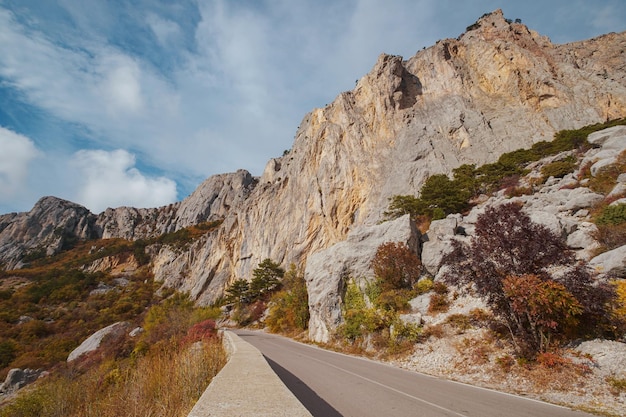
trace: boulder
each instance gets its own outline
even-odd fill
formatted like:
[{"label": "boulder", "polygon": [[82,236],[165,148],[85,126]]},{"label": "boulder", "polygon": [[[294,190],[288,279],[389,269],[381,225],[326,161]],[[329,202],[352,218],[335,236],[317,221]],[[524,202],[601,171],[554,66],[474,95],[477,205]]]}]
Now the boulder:
[{"label": "boulder", "polygon": [[400,313],[399,318],[403,323],[408,324],[419,326],[423,324],[423,318],[421,313],[409,313],[407,314],[401,314]]},{"label": "boulder", "polygon": [[600,254],[589,261],[589,265],[595,269],[599,273],[609,273],[623,275],[626,271],[626,244],[610,251]]},{"label": "boulder", "polygon": [[104,338],[108,336],[121,336],[126,331],[129,326],[129,324],[125,322],[118,322],[99,330],[89,337],[70,353],[67,359],[68,364],[83,355],[97,350],[100,346]]},{"label": "boulder", "polygon": [[597,234],[598,230],[597,226],[595,224],[588,222],[581,222],[578,226],[577,230],[570,234],[567,238],[567,244],[569,248],[574,249],[587,249],[593,246],[597,246],[598,244],[597,240],[593,237]]},{"label": "boulder", "polygon": [[348,234],[347,239],[328,248],[315,253],[308,257],[305,269],[305,277],[309,300],[310,319],[309,324],[309,339],[319,342],[327,342],[332,332],[341,322],[341,305],[344,288],[349,278],[362,282],[372,277],[370,266],[371,261],[380,245],[387,242],[400,242],[405,243],[418,254],[420,233],[407,215],[398,219],[373,226],[364,226],[356,228]]},{"label": "boulder", "polygon": [[565,204],[565,208],[570,211],[574,212],[578,210],[591,207],[604,199],[604,195],[596,193],[585,187],[580,187],[570,191],[568,194],[568,200]]},{"label": "boulder", "polygon": [[592,176],[595,176],[605,168],[617,162],[618,155],[626,149],[626,126],[617,126],[609,128],[590,134],[587,140],[593,145],[601,147],[594,152],[590,152],[585,157],[581,165],[592,163],[591,172]]},{"label": "boulder", "polygon": [[561,223],[558,217],[554,214],[544,211],[530,211],[528,214],[532,222],[542,225],[549,229],[553,233],[560,237],[563,233],[563,228]]},{"label": "boulder", "polygon": [[586,341],[580,344],[576,349],[582,355],[591,355],[596,369],[599,374],[605,377],[611,376],[617,378],[622,379],[626,378],[626,343],[614,341],[595,339],[597,340]]},{"label": "boulder", "polygon": [[460,222],[460,216],[451,216],[444,219],[438,220],[431,222],[429,229],[422,237],[422,250],[421,257],[422,263],[427,272],[434,276],[437,274],[443,257],[452,249],[451,242],[458,234],[465,234],[465,229],[459,228]]},{"label": "boulder", "polygon": [[45,372],[41,370],[23,369],[15,368],[10,370],[4,382],[0,386],[0,395],[7,395],[13,393],[36,380]]},{"label": "boulder", "polygon": [[597,146],[602,146],[611,139],[616,138],[622,136],[626,136],[626,126],[621,125],[619,126],[615,126],[610,128],[604,129],[600,131],[589,134],[587,140],[591,144]]},{"label": "boulder", "polygon": [[136,327],[131,331],[129,332],[129,336],[134,338],[140,335],[144,332],[144,329],[141,327]]}]

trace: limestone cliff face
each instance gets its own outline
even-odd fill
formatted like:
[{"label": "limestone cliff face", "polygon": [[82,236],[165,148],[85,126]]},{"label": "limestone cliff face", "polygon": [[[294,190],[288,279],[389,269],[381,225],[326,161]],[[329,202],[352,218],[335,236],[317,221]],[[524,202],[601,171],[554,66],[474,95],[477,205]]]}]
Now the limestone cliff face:
[{"label": "limestone cliff face", "polygon": [[[506,22],[500,10],[482,17],[457,39],[446,39],[408,59],[382,54],[369,74],[360,79],[353,90],[339,94],[333,103],[306,115],[297,131],[293,147],[287,155],[269,161],[262,176],[256,180],[243,171],[224,177],[212,177],[184,202],[157,209],[124,208],[104,211],[93,224],[100,237],[124,237],[134,239],[154,235],[218,217],[225,219],[220,228],[195,242],[188,250],[181,252],[165,247],[154,249],[153,265],[156,278],[173,287],[190,291],[200,304],[215,300],[234,279],[251,277],[251,270],[268,257],[287,266],[292,262],[304,267],[307,256],[345,240],[349,231],[378,223],[392,195],[417,193],[426,176],[448,172],[461,164],[494,162],[500,154],[552,138],[556,131],[626,116],[625,33],[611,34],[583,42],[558,46],[521,24]],[[0,227],[15,221],[1,216]]]},{"label": "limestone cliff face", "polygon": [[[249,278],[251,270],[263,259],[269,257],[286,265],[293,262],[302,265],[308,255],[344,240],[350,229],[379,222],[390,197],[397,194],[416,194],[427,175],[447,172],[461,164],[494,162],[501,154],[544,140],[551,140],[555,132],[626,115],[626,90],[623,46],[626,33],[609,35],[586,42],[557,46],[521,24],[507,23],[500,10],[483,17],[467,32],[456,39],[443,40],[406,61],[397,56],[381,55],[371,72],[359,80],[354,90],[340,94],[333,103],[306,115],[299,128],[291,151],[285,156],[270,160],[257,186],[241,209],[230,214],[218,234],[199,244],[195,251],[175,257],[167,253],[168,265],[177,264],[179,286],[193,290],[201,302],[208,302],[220,295],[229,282],[238,278]],[[593,51],[602,49],[603,64],[593,64]],[[171,279],[173,272],[169,266],[166,273],[156,275],[163,279]],[[611,76],[598,75],[599,68],[604,69]]]}]

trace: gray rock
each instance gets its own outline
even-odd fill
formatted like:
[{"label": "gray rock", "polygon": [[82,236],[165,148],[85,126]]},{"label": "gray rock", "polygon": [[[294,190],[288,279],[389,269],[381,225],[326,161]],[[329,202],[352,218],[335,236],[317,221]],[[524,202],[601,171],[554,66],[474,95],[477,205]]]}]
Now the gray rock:
[{"label": "gray rock", "polygon": [[554,214],[544,211],[536,211],[532,210],[528,214],[531,220],[535,223],[543,225],[556,235],[560,237],[563,233],[563,228],[561,223],[558,217]]},{"label": "gray rock", "polygon": [[409,303],[412,312],[420,313],[423,316],[428,313],[428,308],[430,303],[431,293],[426,293],[418,296],[410,300]]},{"label": "gray rock", "polygon": [[380,245],[387,242],[400,242],[405,243],[417,253],[419,245],[419,233],[408,215],[396,220],[383,223],[379,225],[356,228],[348,236],[346,240],[309,256],[305,270],[305,277],[309,299],[310,320],[309,325],[309,339],[320,342],[327,342],[332,332],[341,322],[341,305],[344,287],[350,277],[358,282],[372,278],[370,267],[371,261]]},{"label": "gray rock", "polygon": [[54,197],[42,197],[29,212],[3,216],[0,220],[0,263],[4,264],[4,269],[16,269],[23,266],[22,257],[28,254],[35,256],[50,255],[58,253],[66,244],[74,239],[85,239],[98,236],[95,225],[95,218],[86,208],[74,203]]},{"label": "gray rock", "polygon": [[78,359],[80,356],[96,350],[100,347],[101,343],[106,336],[118,336],[126,332],[129,324],[125,322],[117,322],[98,331],[89,337],[70,353],[67,359],[68,363]]},{"label": "gray rock", "polygon": [[626,343],[597,339],[583,342],[575,349],[583,355],[591,355],[592,359],[599,374],[606,377],[610,376],[620,379],[626,378]]},{"label": "gray rock", "polygon": [[596,193],[589,189],[584,187],[580,187],[570,191],[568,194],[568,200],[565,204],[566,209],[574,212],[581,209],[589,208],[603,200],[604,196],[601,194]]},{"label": "gray rock", "polygon": [[133,329],[133,330],[129,332],[129,336],[132,337],[136,337],[143,333],[144,331],[145,330],[141,327],[137,327]]},{"label": "gray rock", "polygon": [[598,146],[602,146],[608,141],[613,138],[622,136],[626,136],[626,126],[620,125],[621,126],[616,126],[592,133],[588,135],[587,140],[590,144]]},{"label": "gray rock", "polygon": [[600,254],[589,261],[589,265],[594,268],[596,272],[604,274],[611,273],[622,275],[626,274],[626,244],[610,251]]},{"label": "gray rock", "polygon": [[567,240],[567,244],[569,248],[576,249],[587,249],[591,247],[595,247],[599,244],[595,238],[598,231],[597,225],[589,222],[582,222],[578,225],[578,229],[574,232],[568,235]]},{"label": "gray rock", "polygon": [[25,386],[37,380],[44,372],[43,370],[23,369],[16,368],[10,370],[4,382],[0,386],[0,394],[5,395],[12,394]]},{"label": "gray rock", "polygon": [[599,158],[591,167],[590,170],[592,176],[597,176],[599,172],[603,171],[603,170],[617,162],[617,156],[614,156],[615,152],[607,152],[600,154],[598,154]]},{"label": "gray rock", "polygon": [[601,147],[594,152],[590,152],[585,157],[581,165],[592,163],[591,170],[592,176],[596,176],[600,171],[613,164],[616,163],[618,155],[626,149],[626,127],[622,126],[617,126],[593,133],[588,136],[588,140],[591,144]]},{"label": "gray rock", "polygon": [[619,197],[625,195],[626,193],[626,183],[617,183],[615,186],[607,196],[607,198]]},{"label": "gray rock", "polygon": [[[447,218],[431,222],[429,229],[422,237],[422,246],[421,259],[425,269],[433,276],[437,275],[443,257],[452,250],[451,242],[460,231],[458,229],[460,221],[459,217],[453,216],[448,216]],[[461,231],[465,234],[465,228]]]}]

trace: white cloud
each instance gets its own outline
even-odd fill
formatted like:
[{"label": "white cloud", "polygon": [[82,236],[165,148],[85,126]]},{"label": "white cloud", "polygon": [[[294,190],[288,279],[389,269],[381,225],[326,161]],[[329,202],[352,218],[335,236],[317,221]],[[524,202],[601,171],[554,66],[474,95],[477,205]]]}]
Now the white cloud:
[{"label": "white cloud", "polygon": [[110,152],[102,150],[82,150],[75,153],[73,159],[73,166],[77,168],[82,177],[82,184],[76,201],[95,212],[99,212],[109,207],[129,206],[140,207],[157,207],[171,203],[176,200],[176,183],[168,178],[162,177],[151,178],[144,175],[135,167],[135,156],[125,150],[120,149]]},{"label": "white cloud", "polygon": [[110,54],[102,57],[99,70],[104,77],[101,87],[103,96],[107,98],[108,103],[107,108],[111,113],[116,114],[130,112],[137,112],[141,110],[143,106],[143,101],[140,78],[141,72],[138,64],[133,60],[126,56],[119,54]]},{"label": "white cloud", "polygon": [[29,171],[29,163],[35,158],[41,155],[31,139],[0,126],[0,166],[0,201],[14,196],[25,187]]},{"label": "white cloud", "polygon": [[175,22],[168,19],[164,19],[153,13],[149,13],[146,20],[150,28],[157,38],[161,45],[167,47],[177,43],[180,41],[182,34],[180,26]]}]

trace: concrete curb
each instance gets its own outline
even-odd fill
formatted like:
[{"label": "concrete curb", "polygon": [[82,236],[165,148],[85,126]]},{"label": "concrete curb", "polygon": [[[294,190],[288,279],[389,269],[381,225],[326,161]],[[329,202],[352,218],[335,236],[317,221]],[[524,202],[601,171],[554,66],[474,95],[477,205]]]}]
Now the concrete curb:
[{"label": "concrete curb", "polygon": [[212,381],[187,417],[247,417],[251,416],[262,417],[312,417],[308,410],[304,407],[273,371],[261,353],[251,345],[232,332],[223,331],[223,339],[230,359],[220,372]]}]

